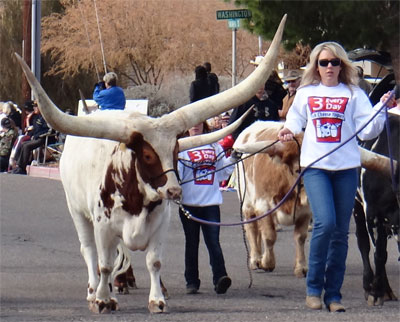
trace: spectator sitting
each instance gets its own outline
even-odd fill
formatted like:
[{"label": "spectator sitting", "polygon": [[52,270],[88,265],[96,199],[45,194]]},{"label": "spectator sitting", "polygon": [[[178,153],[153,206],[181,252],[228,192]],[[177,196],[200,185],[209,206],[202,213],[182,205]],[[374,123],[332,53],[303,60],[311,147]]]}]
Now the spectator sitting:
[{"label": "spectator sitting", "polygon": [[31,139],[33,128],[32,124],[33,124],[36,117],[38,117],[38,114],[34,113],[34,105],[36,105],[36,102],[30,100],[25,102],[24,108],[26,115],[21,125],[22,134],[18,136],[17,141],[16,139],[12,149],[9,162],[11,171],[16,167],[16,161],[15,159],[16,151],[19,150],[22,143]]},{"label": "spectator sitting", "polygon": [[15,156],[16,161],[17,159],[17,167],[11,173],[18,174],[27,174],[26,169],[27,164],[30,162],[32,153],[33,150],[44,145],[45,141],[46,134],[50,133],[50,130],[42,115],[41,116],[40,111],[37,105],[34,105],[34,113],[36,116],[32,124],[33,127],[31,140],[23,142],[17,150]]},{"label": "spectator sitting", "polygon": [[108,72],[103,78],[103,82],[95,84],[95,88],[93,94],[93,98],[99,106],[100,110],[113,109],[117,109],[122,110],[125,108],[126,100],[125,95],[121,87],[117,87],[117,75],[113,72]]},{"label": "spectator sitting", "polygon": [[1,120],[0,141],[0,172],[4,172],[8,170],[9,160],[11,152],[12,147],[18,135],[18,132],[14,125],[12,119],[6,117]]},{"label": "spectator sitting", "polygon": [[3,103],[2,108],[2,118],[6,117],[10,118],[13,122],[18,131],[21,127],[21,112],[17,105],[10,101]]}]

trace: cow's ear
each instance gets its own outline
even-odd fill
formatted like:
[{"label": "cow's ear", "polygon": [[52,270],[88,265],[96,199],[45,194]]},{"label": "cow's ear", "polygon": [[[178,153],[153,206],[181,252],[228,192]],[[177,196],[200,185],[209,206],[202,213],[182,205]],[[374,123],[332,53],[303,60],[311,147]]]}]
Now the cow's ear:
[{"label": "cow's ear", "polygon": [[131,137],[130,135],[129,143],[125,145],[129,148],[129,149],[134,150],[143,145],[143,143],[144,139],[142,134],[138,132],[132,132]]},{"label": "cow's ear", "polygon": [[295,162],[297,163],[299,159],[300,155],[301,146],[301,142],[297,141],[290,141],[283,144],[281,145],[285,147],[282,149],[279,148],[281,147],[277,147],[280,151],[279,152],[282,162],[290,166]]}]

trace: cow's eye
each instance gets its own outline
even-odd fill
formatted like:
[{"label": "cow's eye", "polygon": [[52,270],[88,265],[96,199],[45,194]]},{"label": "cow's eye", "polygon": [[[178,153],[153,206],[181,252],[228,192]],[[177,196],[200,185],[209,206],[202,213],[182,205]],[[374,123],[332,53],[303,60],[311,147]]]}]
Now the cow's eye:
[{"label": "cow's eye", "polygon": [[151,153],[153,152],[147,150],[143,150],[143,158],[144,162],[149,163],[149,164],[154,163],[156,159],[154,153]]}]

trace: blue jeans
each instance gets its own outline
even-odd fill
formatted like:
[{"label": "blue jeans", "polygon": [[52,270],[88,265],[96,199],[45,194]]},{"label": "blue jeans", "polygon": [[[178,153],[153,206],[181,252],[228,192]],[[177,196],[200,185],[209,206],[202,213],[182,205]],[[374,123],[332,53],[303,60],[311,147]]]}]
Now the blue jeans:
[{"label": "blue jeans", "polygon": [[325,289],[324,300],[325,304],[328,305],[333,302],[340,302],[342,297],[340,291],[344,278],[348,248],[348,238],[349,226],[353,208],[358,181],[358,172],[357,168],[337,171],[329,171],[320,169],[310,168],[304,174],[304,184],[313,215],[313,229],[310,243],[309,262],[309,269],[307,275],[307,296],[320,296]]},{"label": "blue jeans", "polygon": [[[214,286],[220,277],[227,275],[222,251],[219,240],[220,226],[201,224],[193,220],[189,220],[179,209],[180,218],[183,226],[185,237],[185,277],[187,285],[191,285],[200,288],[200,283],[198,265],[198,257],[200,234],[200,227],[202,230],[204,239],[209,255],[210,264],[212,269]],[[220,222],[220,210],[219,206],[192,207],[188,206],[184,206],[193,216],[205,220],[215,222]]]}]

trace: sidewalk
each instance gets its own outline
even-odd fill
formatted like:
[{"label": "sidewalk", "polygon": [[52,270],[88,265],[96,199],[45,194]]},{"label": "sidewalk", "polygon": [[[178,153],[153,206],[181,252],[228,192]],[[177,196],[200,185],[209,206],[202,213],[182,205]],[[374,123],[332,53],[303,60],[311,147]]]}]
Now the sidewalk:
[{"label": "sidewalk", "polygon": [[47,164],[34,166],[34,165],[27,166],[27,173],[29,176],[36,177],[47,178],[51,179],[60,180],[60,176],[59,171],[58,164],[52,163]]}]

